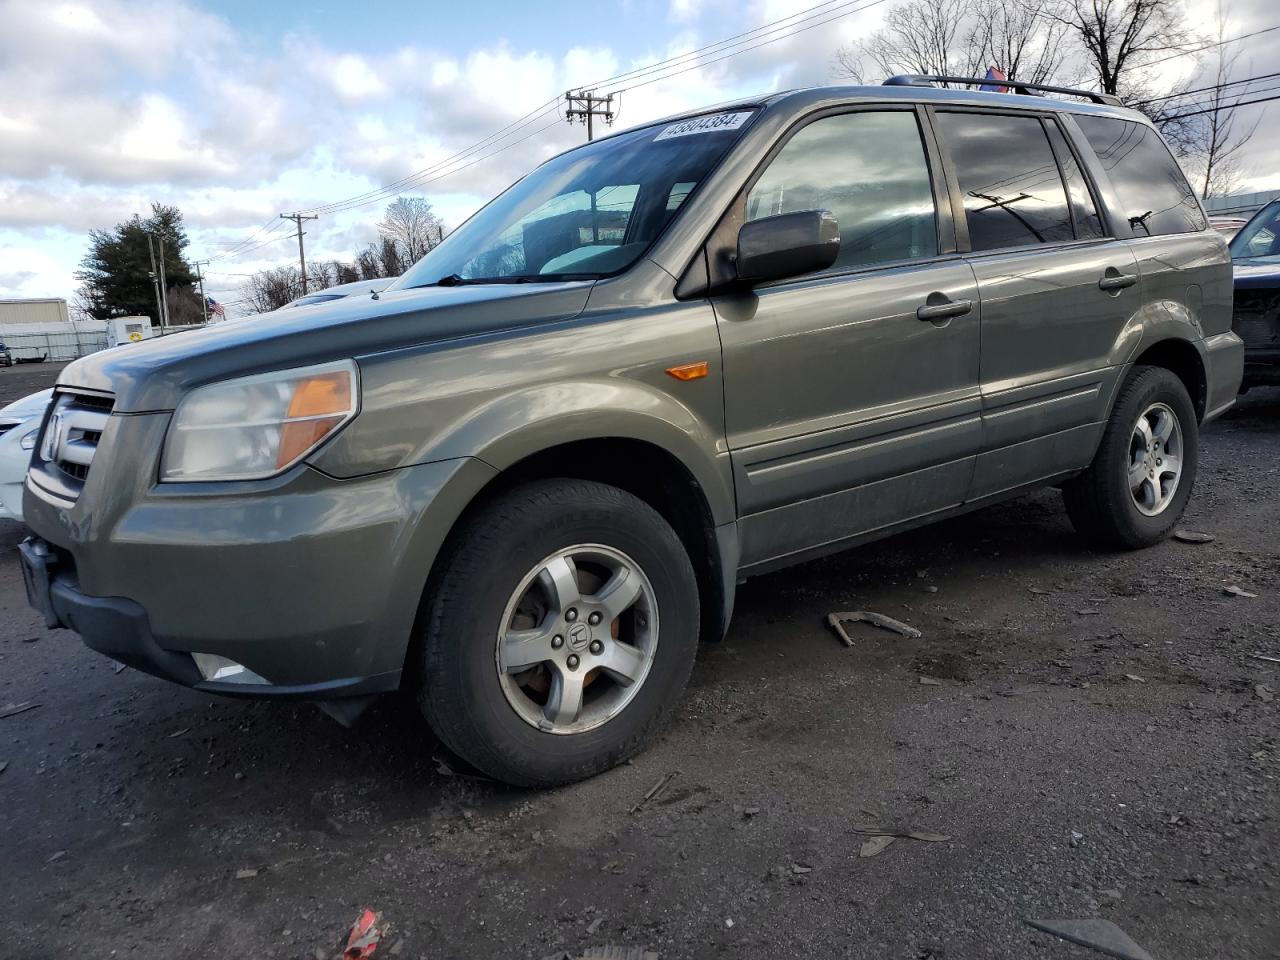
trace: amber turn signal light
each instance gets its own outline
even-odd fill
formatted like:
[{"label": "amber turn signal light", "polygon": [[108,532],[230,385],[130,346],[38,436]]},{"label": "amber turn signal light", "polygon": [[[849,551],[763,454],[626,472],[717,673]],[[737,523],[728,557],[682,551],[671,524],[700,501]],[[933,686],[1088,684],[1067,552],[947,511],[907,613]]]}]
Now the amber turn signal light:
[{"label": "amber turn signal light", "polygon": [[706,377],[709,372],[709,362],[704,360],[670,367],[666,369],[666,373],[681,381],[689,381]]}]

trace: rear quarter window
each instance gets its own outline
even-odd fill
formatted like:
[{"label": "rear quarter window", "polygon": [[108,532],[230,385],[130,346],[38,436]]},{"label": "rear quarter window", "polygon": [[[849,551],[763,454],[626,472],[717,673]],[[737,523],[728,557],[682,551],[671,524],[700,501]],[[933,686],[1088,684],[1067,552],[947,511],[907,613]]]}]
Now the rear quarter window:
[{"label": "rear quarter window", "polygon": [[1113,118],[1076,115],[1075,119],[1110,177],[1122,211],[1136,237],[1196,232],[1206,228],[1207,222],[1199,203],[1182,170],[1157,132],[1145,124]]}]

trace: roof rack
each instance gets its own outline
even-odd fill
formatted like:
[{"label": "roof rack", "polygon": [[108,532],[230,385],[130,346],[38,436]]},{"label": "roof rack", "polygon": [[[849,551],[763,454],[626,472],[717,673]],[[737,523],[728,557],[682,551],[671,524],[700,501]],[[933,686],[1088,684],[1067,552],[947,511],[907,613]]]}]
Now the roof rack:
[{"label": "roof rack", "polygon": [[883,81],[883,85],[922,86],[931,86],[936,83],[947,83],[971,86],[994,86],[1005,87],[1018,94],[1038,96],[1044,93],[1053,93],[1077,96],[1087,99],[1094,103],[1120,106],[1124,105],[1119,97],[1101,92],[1031,83],[987,78],[973,78],[938,75],[915,75],[908,74],[894,76]]}]

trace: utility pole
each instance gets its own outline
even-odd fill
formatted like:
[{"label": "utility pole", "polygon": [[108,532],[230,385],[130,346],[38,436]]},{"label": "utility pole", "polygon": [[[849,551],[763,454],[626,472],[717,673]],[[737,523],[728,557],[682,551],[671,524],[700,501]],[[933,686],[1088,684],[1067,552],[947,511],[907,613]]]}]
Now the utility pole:
[{"label": "utility pole", "polygon": [[149,275],[153,282],[155,292],[157,307],[157,320],[159,324],[163,325],[163,303],[161,297],[159,276],[157,271],[153,239],[152,234],[147,233],[151,268]]},{"label": "utility pole", "polygon": [[159,269],[162,306],[162,320],[161,324],[163,329],[167,329],[169,325],[169,315],[167,299],[167,283],[165,271],[164,246],[164,239],[161,235],[158,239],[160,255]]},{"label": "utility pole", "polygon": [[575,93],[571,91],[565,94],[566,104],[565,117],[571,123],[578,119],[586,120],[588,141],[593,140],[593,119],[597,116],[603,117],[610,125],[615,117],[612,108],[614,95],[611,93],[604,96],[596,96],[593,90],[580,90]]},{"label": "utility pole", "polygon": [[206,261],[195,261],[192,265],[196,273],[200,292],[200,297],[204,320],[204,324],[208,325],[208,304],[203,285],[203,278],[201,270],[202,266],[211,264],[207,259]]},{"label": "utility pole", "polygon": [[303,240],[302,221],[318,219],[318,215],[307,216],[296,212],[291,214],[280,214],[280,218],[294,221],[296,225],[299,253],[302,288],[303,296],[308,292]]}]

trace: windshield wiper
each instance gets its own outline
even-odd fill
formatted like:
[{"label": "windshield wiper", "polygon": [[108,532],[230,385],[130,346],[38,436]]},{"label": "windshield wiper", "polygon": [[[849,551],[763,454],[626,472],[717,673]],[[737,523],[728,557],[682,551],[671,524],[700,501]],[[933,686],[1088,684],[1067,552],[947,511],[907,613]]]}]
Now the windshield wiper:
[{"label": "windshield wiper", "polygon": [[554,274],[521,274],[498,277],[463,277],[456,272],[443,277],[436,281],[422,286],[432,286],[449,287],[466,285],[495,284],[545,283],[578,280],[593,280],[599,277],[594,274],[574,274],[570,273]]}]

